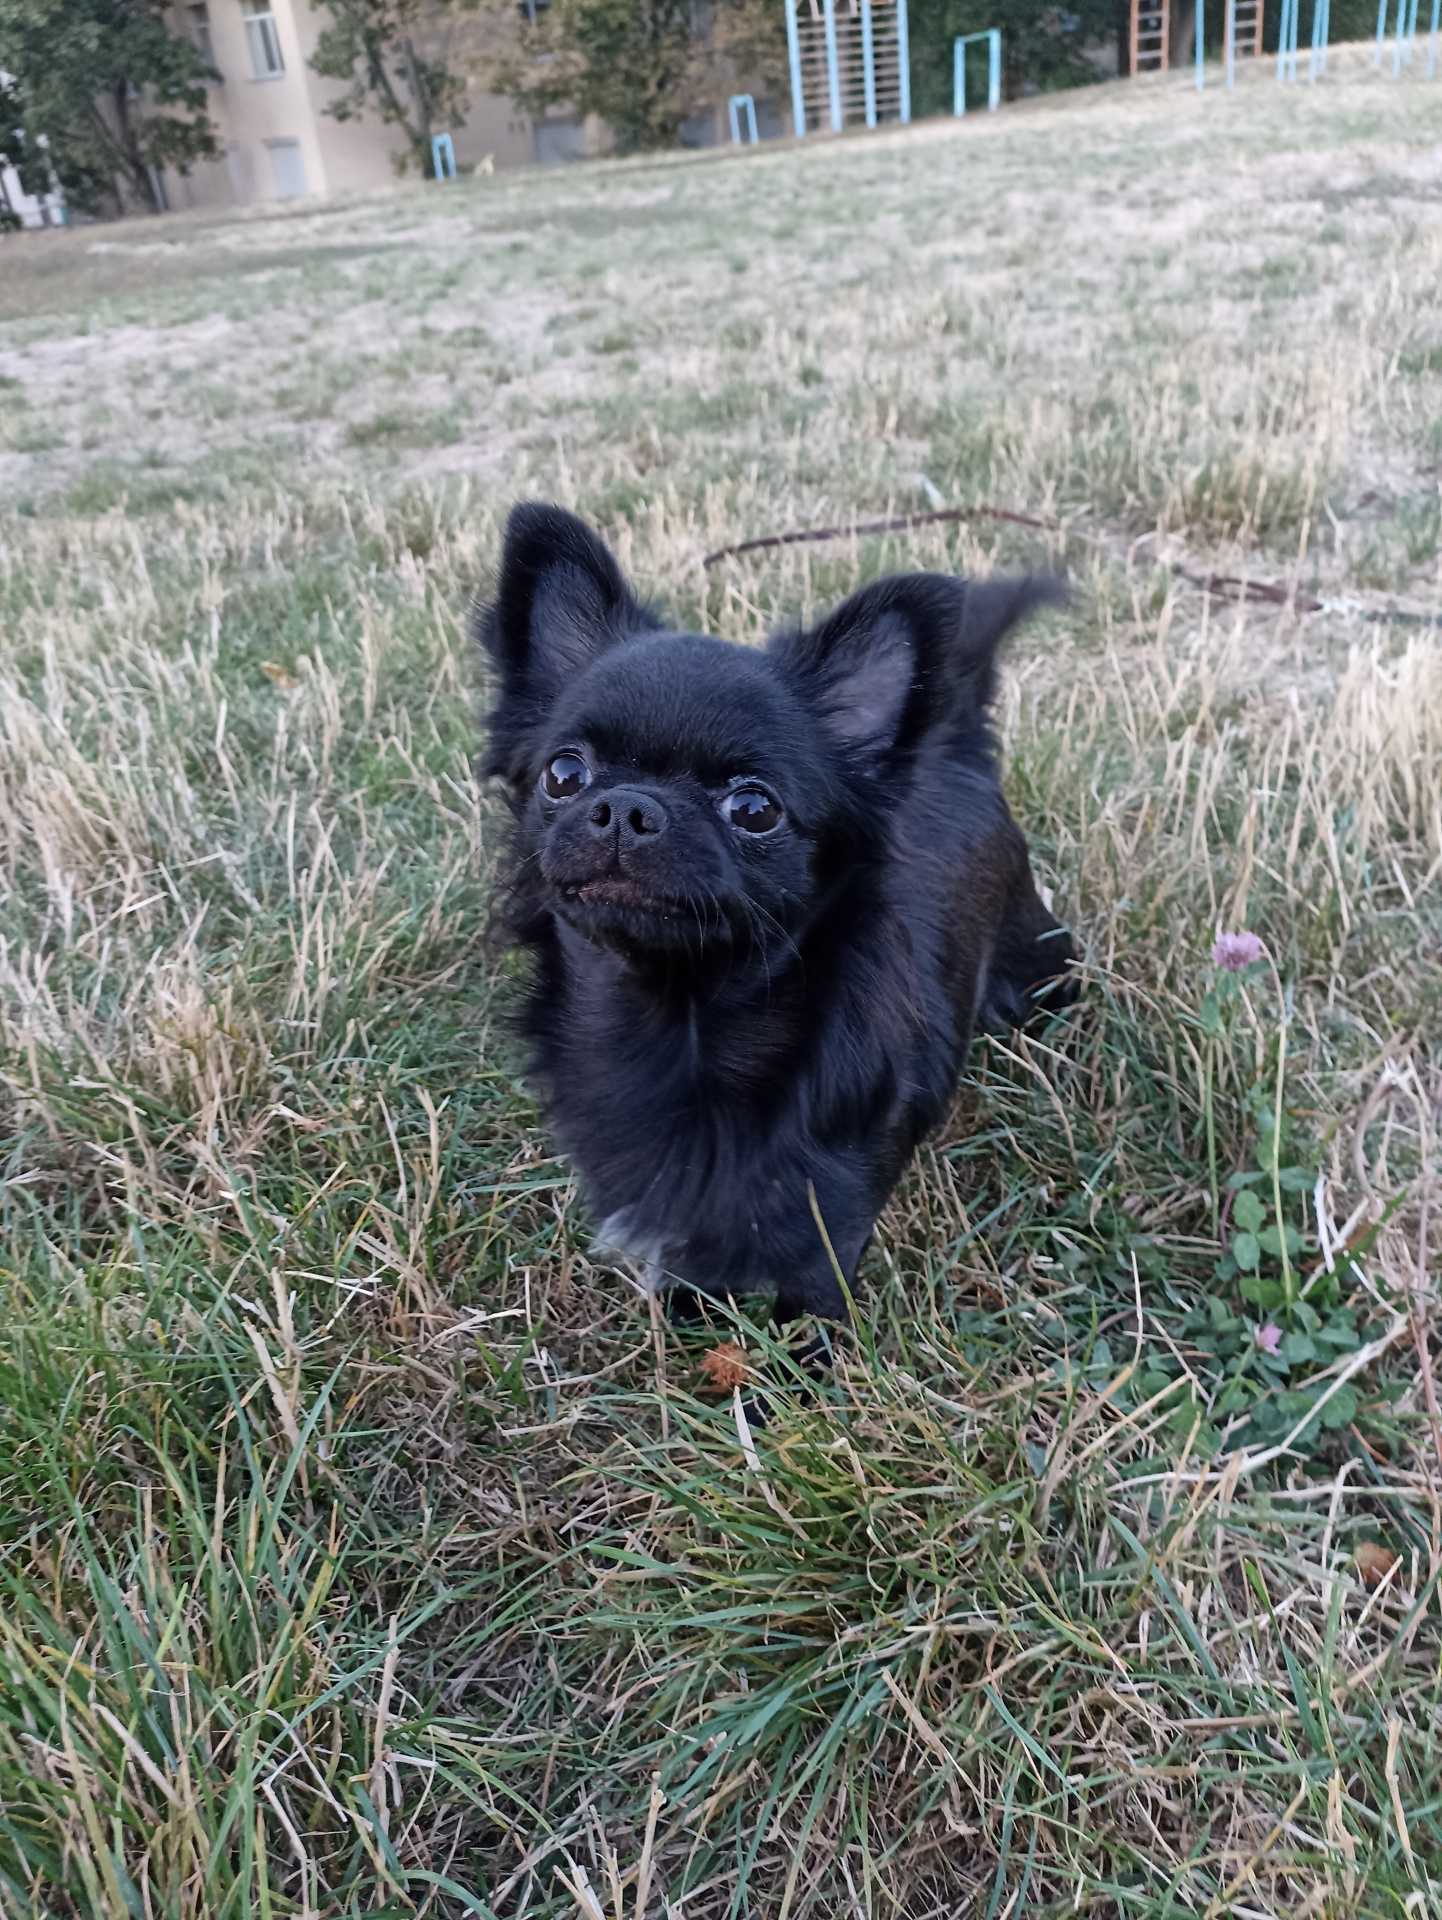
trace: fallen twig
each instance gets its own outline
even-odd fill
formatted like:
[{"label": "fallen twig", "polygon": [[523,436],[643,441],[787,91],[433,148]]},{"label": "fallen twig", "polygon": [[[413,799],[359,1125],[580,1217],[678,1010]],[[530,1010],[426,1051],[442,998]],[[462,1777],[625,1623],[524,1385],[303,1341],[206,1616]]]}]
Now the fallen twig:
[{"label": "fallen twig", "polygon": [[[874,536],[928,526],[986,520],[1024,526],[1114,553],[1114,542],[1066,525],[1052,517],[984,506],[936,509],[893,516],[882,520],[795,530],[731,543],[703,557],[702,567],[708,569],[729,558],[796,545]],[[1212,596],[1244,604],[1251,601],[1286,607],[1299,614],[1333,611],[1352,613],[1363,619],[1422,625],[1434,624],[1437,616],[1386,608],[1373,609],[1324,600],[1290,585],[1251,580],[1244,577],[1195,572],[1159,557],[1157,563],[1176,577]]]},{"label": "fallen twig", "polygon": [[1212,574],[1195,574],[1174,563],[1162,561],[1169,571],[1205,592],[1242,603],[1250,599],[1290,607],[1299,614],[1325,611],[1325,603],[1316,597],[1287,586],[1249,580],[1243,577]]},{"label": "fallen twig", "polygon": [[[836,539],[867,537],[932,525],[964,523],[980,519],[1019,525],[1072,539],[1109,551],[1111,542],[1066,526],[1054,518],[985,506],[972,506],[903,514],[880,521],[795,530],[734,543],[705,556],[702,563],[706,569],[727,558],[799,544],[820,543]],[[1213,574],[1196,574],[1176,564],[1162,560],[1158,563],[1203,591],[1244,603],[1248,598],[1291,607],[1298,612],[1323,611],[1323,602],[1289,587]]]},{"label": "fallen twig", "polygon": [[1018,524],[1044,531],[1066,534],[1067,530],[1055,520],[1011,511],[981,506],[934,510],[897,516],[882,521],[799,530],[733,543],[706,556],[702,563],[707,569],[724,559],[766,549],[773,549],[797,544],[818,543],[840,538],[864,537],[929,525],[985,519]]}]

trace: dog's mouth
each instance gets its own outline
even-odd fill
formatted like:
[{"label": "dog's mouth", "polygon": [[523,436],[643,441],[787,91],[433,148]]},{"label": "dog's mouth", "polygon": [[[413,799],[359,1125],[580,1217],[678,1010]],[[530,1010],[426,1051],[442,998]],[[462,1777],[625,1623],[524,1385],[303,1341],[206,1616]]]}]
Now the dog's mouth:
[{"label": "dog's mouth", "polygon": [[597,945],[612,948],[632,958],[650,954],[689,954],[696,956],[734,947],[735,929],[720,902],[665,892],[615,872],[606,876],[560,883],[557,889],[557,910],[576,932]]},{"label": "dog's mouth", "polygon": [[565,900],[589,907],[610,908],[662,918],[673,918],[694,913],[691,903],[684,899],[657,893],[623,877],[612,876],[562,887],[562,895]]}]

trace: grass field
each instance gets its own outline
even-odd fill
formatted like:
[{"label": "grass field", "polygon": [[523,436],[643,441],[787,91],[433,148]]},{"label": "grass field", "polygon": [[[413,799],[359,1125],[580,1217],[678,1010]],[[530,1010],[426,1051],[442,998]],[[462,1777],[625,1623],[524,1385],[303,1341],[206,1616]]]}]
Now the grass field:
[{"label": "grass field", "polygon": [[[1185,76],[840,143],[509,176],[222,220],[193,216],[0,241],[0,1916],[29,1916],[889,1916],[1442,1914],[1442,1444],[1432,1383],[1442,1127],[1442,80],[1376,75],[1354,54],[1312,90],[1256,76],[1197,100]],[[760,1314],[680,1338],[589,1250],[587,1218],[524,1093],[506,1023],[513,982],[485,934],[494,811],[472,776],[481,688],[465,625],[511,499],[528,493],[576,506],[676,620],[747,641],[893,567],[1070,567],[1077,601],[1014,645],[1001,714],[1012,800],[1087,961],[1082,1005],[1040,1036],[979,1047],[950,1123],[903,1182],[865,1263],[857,1334],[814,1404],[779,1393],[767,1428],[745,1436],[702,1356],[723,1339],[781,1369]],[[702,562],[741,538],[933,508],[939,500],[1055,524],[975,520]],[[1249,928],[1267,954],[1238,974],[1211,963],[1214,937]]]}]

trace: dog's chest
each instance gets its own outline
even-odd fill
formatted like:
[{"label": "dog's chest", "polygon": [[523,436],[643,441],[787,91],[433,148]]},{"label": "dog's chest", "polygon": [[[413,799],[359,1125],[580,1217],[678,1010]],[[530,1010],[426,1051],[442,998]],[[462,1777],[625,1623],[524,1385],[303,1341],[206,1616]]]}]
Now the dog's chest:
[{"label": "dog's chest", "polygon": [[734,1233],[747,1196],[763,1193],[772,1177],[767,1164],[778,1135],[794,1139],[806,1070],[793,1025],[778,1007],[657,1006],[613,981],[608,991],[573,981],[563,1017],[543,1037],[540,1063],[549,1118],[584,1180],[604,1238],[645,1267],[661,1258],[660,1244],[713,1231]]},{"label": "dog's chest", "polygon": [[[760,1261],[765,1238],[762,1222],[775,1208],[782,1187],[764,1129],[746,1103],[704,1097],[694,1085],[681,1097],[673,1086],[669,1100],[655,1087],[646,1103],[612,1111],[609,1129],[563,1129],[564,1140],[582,1175],[597,1221],[597,1250],[625,1256],[636,1266],[649,1290],[655,1290],[676,1274],[683,1248],[726,1248],[728,1261],[736,1259],[749,1244]],[[793,1140],[786,1158],[794,1160],[797,1143]]]}]

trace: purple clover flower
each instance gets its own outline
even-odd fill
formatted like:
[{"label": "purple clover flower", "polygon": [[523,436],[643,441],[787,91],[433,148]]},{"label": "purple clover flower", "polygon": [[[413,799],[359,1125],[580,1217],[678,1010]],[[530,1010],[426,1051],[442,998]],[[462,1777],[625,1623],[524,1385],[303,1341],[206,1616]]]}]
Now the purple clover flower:
[{"label": "purple clover flower", "polygon": [[1241,972],[1246,966],[1262,959],[1264,950],[1260,937],[1251,931],[1220,934],[1211,951],[1211,959],[1214,964],[1230,972]]},{"label": "purple clover flower", "polygon": [[1256,1342],[1267,1355],[1274,1357],[1279,1354],[1282,1338],[1282,1331],[1276,1324],[1269,1323],[1257,1327],[1255,1331]]}]

